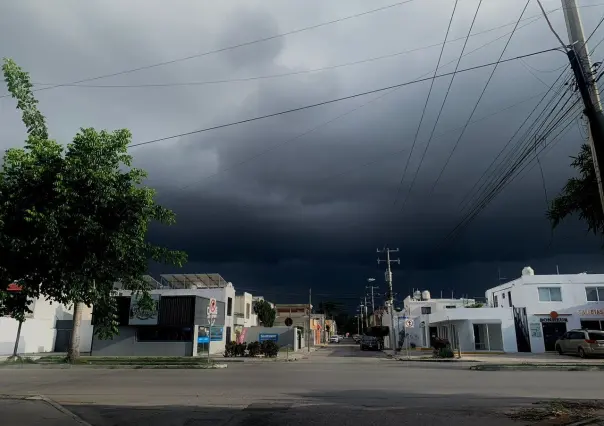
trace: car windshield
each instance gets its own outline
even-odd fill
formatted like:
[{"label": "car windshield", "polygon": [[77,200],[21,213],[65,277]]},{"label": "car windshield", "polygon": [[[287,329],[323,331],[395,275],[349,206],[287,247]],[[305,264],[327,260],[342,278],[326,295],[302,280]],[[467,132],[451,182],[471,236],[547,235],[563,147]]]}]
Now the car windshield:
[{"label": "car windshield", "polygon": [[595,331],[597,332],[589,332],[588,335],[590,340],[604,340],[604,332],[599,332]]}]

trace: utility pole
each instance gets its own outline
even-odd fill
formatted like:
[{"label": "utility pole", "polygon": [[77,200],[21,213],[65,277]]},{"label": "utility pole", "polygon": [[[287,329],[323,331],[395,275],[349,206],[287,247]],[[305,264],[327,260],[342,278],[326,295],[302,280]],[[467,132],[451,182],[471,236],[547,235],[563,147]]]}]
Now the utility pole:
[{"label": "utility pole", "polygon": [[371,296],[370,294],[371,299],[372,311],[375,312],[375,302],[374,293],[374,289],[379,289],[379,287],[377,286],[373,286],[367,286],[366,288],[371,290]]},{"label": "utility pole", "polygon": [[604,164],[604,119],[602,108],[588,48],[586,44],[583,28],[576,0],[562,0],[562,5],[569,38],[570,48],[567,53],[585,108],[584,112],[589,122],[589,136],[592,155],[601,203],[604,212],[604,188],[599,164]]},{"label": "utility pole", "polygon": [[308,316],[308,333],[307,346],[307,350],[310,354],[310,341],[312,334],[311,325],[311,321],[312,301],[312,291],[310,287],[309,289],[309,295]]},{"label": "utility pole", "polygon": [[391,263],[396,263],[400,264],[400,259],[390,259],[390,253],[394,253],[399,252],[399,249],[390,249],[386,246],[383,250],[377,249],[377,253],[386,253],[386,258],[385,260],[378,258],[378,265],[385,261],[386,267],[385,280],[388,286],[388,308],[390,315],[391,322],[390,327],[390,345],[392,350],[396,350],[396,335],[394,327],[394,298],[392,280],[392,272],[390,267]]}]

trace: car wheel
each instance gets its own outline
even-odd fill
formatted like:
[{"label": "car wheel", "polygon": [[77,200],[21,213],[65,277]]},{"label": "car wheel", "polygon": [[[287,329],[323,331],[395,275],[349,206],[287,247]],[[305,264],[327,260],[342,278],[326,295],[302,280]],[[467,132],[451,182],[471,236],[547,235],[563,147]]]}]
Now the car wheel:
[{"label": "car wheel", "polygon": [[585,358],[587,357],[584,350],[582,349],[584,348],[579,347],[578,350],[578,354],[580,358]]},{"label": "car wheel", "polygon": [[563,352],[560,346],[558,346],[560,345],[556,346],[556,349],[559,355],[563,355]]}]

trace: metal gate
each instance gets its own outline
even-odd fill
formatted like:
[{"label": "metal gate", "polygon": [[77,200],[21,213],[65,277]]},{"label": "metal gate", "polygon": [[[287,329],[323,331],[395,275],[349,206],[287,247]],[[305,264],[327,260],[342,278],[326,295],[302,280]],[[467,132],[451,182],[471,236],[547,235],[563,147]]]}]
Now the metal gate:
[{"label": "metal gate", "polygon": [[54,352],[67,352],[69,347],[73,325],[73,320],[56,320],[56,335],[54,347]]}]

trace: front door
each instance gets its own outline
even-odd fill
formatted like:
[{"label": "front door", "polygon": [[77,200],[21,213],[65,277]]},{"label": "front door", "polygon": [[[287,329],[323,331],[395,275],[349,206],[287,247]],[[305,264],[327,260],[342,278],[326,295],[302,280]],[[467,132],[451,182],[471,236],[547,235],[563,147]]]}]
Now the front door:
[{"label": "front door", "polygon": [[555,351],[555,343],[560,337],[566,333],[566,323],[562,322],[553,322],[549,323],[544,321],[542,324],[545,351]]}]

